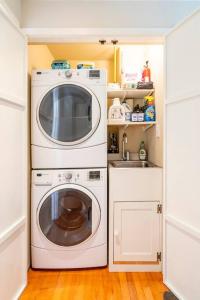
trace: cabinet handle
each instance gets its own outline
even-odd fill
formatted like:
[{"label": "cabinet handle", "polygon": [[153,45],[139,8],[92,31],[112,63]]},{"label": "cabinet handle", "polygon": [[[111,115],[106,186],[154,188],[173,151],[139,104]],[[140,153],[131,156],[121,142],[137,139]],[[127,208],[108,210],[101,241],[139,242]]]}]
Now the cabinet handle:
[{"label": "cabinet handle", "polygon": [[118,243],[119,245],[120,242],[119,233],[116,229],[114,232],[114,236],[117,244]]}]

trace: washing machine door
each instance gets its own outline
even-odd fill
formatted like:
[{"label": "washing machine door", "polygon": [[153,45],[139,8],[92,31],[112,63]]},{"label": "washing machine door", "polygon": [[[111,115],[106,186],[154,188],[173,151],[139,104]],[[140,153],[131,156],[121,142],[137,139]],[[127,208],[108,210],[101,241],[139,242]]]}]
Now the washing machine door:
[{"label": "washing machine door", "polygon": [[91,192],[82,186],[70,184],[59,186],[53,189],[42,198],[37,211],[37,222],[43,236],[51,242],[56,245],[64,247],[69,247],[79,245],[91,238],[96,232],[100,223],[100,208],[97,200]]},{"label": "washing machine door", "polygon": [[37,114],[37,119],[40,129],[47,138],[58,144],[69,146],[79,144],[88,139],[96,130],[100,121],[100,106],[97,98],[90,90],[83,86],[76,84],[69,83],[56,86],[50,90],[44,95],[39,104]]}]

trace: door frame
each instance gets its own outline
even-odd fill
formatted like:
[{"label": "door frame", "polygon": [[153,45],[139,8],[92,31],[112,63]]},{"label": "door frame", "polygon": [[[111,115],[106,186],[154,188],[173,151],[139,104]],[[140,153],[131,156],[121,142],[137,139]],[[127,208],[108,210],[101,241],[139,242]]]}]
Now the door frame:
[{"label": "door frame", "polygon": [[144,43],[159,44],[164,42],[164,37],[169,28],[137,28],[139,29],[130,28],[70,28],[70,32],[68,28],[22,28],[23,32],[28,38],[30,43],[78,43],[98,43],[100,39],[106,39],[110,43],[112,39],[117,39],[123,43],[133,43],[142,44]]},{"label": "door frame", "polygon": [[[166,36],[175,30],[189,19],[199,11],[199,9],[195,9],[193,13],[186,17],[182,20],[173,28],[154,28],[148,29],[142,28],[138,29],[128,28],[124,29],[120,28],[98,28],[94,29],[90,28],[70,28],[70,34],[68,28],[22,28],[22,30],[28,38],[30,44],[55,43],[98,43],[100,38],[106,39],[110,42],[114,38],[119,39],[119,43],[146,44],[162,44],[164,48],[164,87],[163,91],[164,101],[166,97],[166,48]],[[163,261],[162,272],[164,276],[166,266],[165,255],[165,224],[164,220],[166,196],[165,184],[166,178],[166,167],[165,163],[166,159],[166,114],[165,107],[163,104],[163,230],[162,228],[163,234]],[[164,281],[165,283],[165,276]]]}]

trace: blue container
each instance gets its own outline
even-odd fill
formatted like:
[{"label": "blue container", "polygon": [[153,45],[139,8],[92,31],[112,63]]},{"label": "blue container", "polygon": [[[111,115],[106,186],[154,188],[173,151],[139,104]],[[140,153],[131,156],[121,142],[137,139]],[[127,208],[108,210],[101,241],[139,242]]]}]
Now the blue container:
[{"label": "blue container", "polygon": [[71,67],[70,63],[66,60],[54,60],[51,65],[51,68],[54,69],[71,69]]},{"label": "blue container", "polygon": [[154,105],[149,105],[146,109],[144,113],[144,121],[149,122],[154,121],[156,120],[155,107]]}]

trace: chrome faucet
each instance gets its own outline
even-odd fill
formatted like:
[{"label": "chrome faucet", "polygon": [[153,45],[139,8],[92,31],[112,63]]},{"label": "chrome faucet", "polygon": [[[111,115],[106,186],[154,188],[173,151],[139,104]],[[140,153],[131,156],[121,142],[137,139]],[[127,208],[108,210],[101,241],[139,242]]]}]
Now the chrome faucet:
[{"label": "chrome faucet", "polygon": [[125,151],[125,143],[126,145],[128,141],[127,136],[127,135],[124,131],[122,141],[122,158],[125,162],[125,160],[129,160],[129,152],[127,151]]}]

